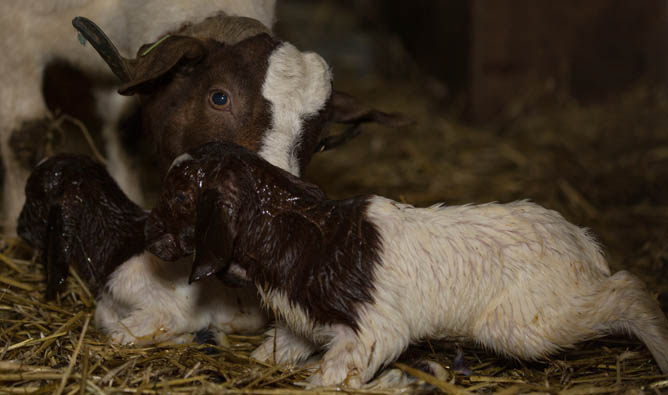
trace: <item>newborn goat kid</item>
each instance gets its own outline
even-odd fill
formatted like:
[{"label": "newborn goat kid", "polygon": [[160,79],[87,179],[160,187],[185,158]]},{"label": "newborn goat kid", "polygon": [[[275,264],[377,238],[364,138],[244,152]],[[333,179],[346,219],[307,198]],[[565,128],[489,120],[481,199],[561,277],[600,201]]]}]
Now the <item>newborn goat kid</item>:
[{"label": "newborn goat kid", "polygon": [[188,267],[166,264],[145,251],[144,227],[148,213],[126,197],[101,164],[83,155],[59,154],[41,162],[31,174],[26,185],[26,202],[19,219],[18,233],[35,248],[42,250],[42,261],[47,272],[47,298],[53,298],[66,279],[70,261],[98,301],[94,319],[101,331],[109,333],[114,341],[122,343],[134,342],[144,344],[167,340],[186,341],[191,339],[186,333],[208,328],[223,331],[227,333],[256,331],[263,327],[266,321],[253,288],[223,288],[216,279],[194,284],[188,284]]},{"label": "newborn goat kid", "polygon": [[612,275],[596,243],[584,230],[567,222],[560,214],[525,201],[511,203],[417,208],[374,195],[337,201],[327,200],[322,191],[273,166],[246,149],[227,143],[208,144],[178,158],[167,175],[160,201],[147,220],[146,231],[148,250],[166,260],[175,260],[194,252],[191,280],[199,280],[213,274],[245,279],[255,284],[267,306],[278,313],[289,329],[281,328],[252,354],[256,359],[295,363],[324,347],[320,370],[309,379],[313,385],[342,384],[355,387],[369,380],[379,368],[392,362],[411,342],[430,337],[463,337],[515,358],[537,359],[581,341],[611,332],[628,331],[638,336],[648,347],[664,374],[668,371],[668,321],[639,280],[624,270]]}]

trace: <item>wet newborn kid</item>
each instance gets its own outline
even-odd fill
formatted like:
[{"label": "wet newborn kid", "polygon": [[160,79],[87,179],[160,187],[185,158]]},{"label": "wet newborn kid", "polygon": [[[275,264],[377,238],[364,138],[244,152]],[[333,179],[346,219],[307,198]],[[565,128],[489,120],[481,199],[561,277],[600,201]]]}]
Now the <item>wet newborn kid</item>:
[{"label": "wet newborn kid", "polygon": [[342,385],[357,387],[371,379],[378,369],[389,364],[412,342],[427,338],[467,338],[504,355],[524,359],[539,359],[578,342],[613,332],[631,332],[645,343],[662,371],[668,374],[668,321],[641,281],[624,270],[612,275],[596,241],[584,230],[566,221],[560,214],[526,201],[457,206],[436,205],[422,209],[374,195],[332,201],[318,188],[266,162],[255,153],[231,143],[209,143],[177,158],[167,174],[159,203],[148,218],[145,231],[149,251],[170,262],[193,253],[192,282],[216,275],[229,283],[250,282],[256,286],[266,306],[279,314],[279,328],[268,332],[269,337],[253,354],[254,358],[282,363],[298,363],[318,351],[324,351],[319,370],[309,378],[312,385]]}]

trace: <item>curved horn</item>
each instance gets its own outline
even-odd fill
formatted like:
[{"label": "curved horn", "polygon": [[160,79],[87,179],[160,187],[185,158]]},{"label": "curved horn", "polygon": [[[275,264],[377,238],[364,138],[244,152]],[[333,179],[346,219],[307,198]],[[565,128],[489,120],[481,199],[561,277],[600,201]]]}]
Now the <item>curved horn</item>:
[{"label": "curved horn", "polygon": [[230,45],[235,44],[247,38],[263,33],[272,34],[271,30],[257,20],[252,18],[236,16],[230,16],[223,13],[207,18],[202,21],[192,25],[188,25],[179,30],[176,34],[194,37],[202,40],[211,39]]},{"label": "curved horn", "polygon": [[128,82],[132,79],[128,64],[128,60],[122,57],[112,42],[100,28],[92,21],[84,17],[78,16],[73,19],[72,23],[75,28],[95,49],[107,64],[115,75],[123,82]]}]

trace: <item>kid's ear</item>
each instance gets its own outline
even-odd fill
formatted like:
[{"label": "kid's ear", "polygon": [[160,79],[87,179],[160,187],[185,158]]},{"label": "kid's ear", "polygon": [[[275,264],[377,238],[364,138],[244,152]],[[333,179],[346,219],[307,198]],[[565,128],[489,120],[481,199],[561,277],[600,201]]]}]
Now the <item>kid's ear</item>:
[{"label": "kid's ear", "polygon": [[197,205],[197,215],[195,229],[195,248],[192,268],[189,281],[191,282],[228,270],[232,258],[233,244],[236,232],[234,228],[234,219],[229,216],[222,203],[224,198],[220,191],[208,189],[201,196]]},{"label": "kid's ear", "polygon": [[137,58],[128,62],[132,79],[123,84],[118,92],[123,95],[132,95],[136,93],[147,93],[154,89],[165,76],[177,69],[187,69],[189,65],[195,65],[206,55],[207,51],[202,41],[196,38],[181,36],[170,36],[151,44],[146,44],[139,49]]},{"label": "kid's ear", "polygon": [[47,284],[46,299],[51,300],[55,299],[56,293],[63,288],[68,275],[69,263],[67,255],[67,251],[71,251],[71,247],[69,238],[60,238],[65,234],[62,211],[62,207],[59,204],[51,207],[49,211],[45,247],[42,253],[42,263],[44,264],[47,274]]}]

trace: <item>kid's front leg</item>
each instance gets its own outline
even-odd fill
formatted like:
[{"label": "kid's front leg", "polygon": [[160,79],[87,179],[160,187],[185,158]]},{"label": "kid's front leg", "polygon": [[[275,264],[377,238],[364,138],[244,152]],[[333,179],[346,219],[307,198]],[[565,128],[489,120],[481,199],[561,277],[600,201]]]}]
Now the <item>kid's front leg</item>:
[{"label": "kid's front leg", "polygon": [[275,328],[270,329],[266,332],[267,338],[250,356],[256,360],[278,364],[298,364],[306,360],[307,358],[318,350],[317,346],[307,339],[294,333],[282,323],[277,323]]},{"label": "kid's front leg", "polygon": [[379,368],[397,358],[406,347],[408,342],[401,338],[394,338],[386,336],[377,336],[363,329],[357,332],[348,327],[339,327],[320,363],[320,369],[308,379],[309,383],[312,387],[341,385],[345,387],[358,388],[371,379]]}]

